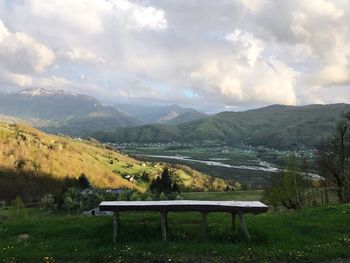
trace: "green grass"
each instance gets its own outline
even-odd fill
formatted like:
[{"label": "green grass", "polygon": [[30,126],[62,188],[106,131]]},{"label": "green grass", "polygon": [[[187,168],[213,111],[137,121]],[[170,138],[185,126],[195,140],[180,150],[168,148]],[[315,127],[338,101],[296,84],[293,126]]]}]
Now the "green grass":
[{"label": "green grass", "polygon": [[[208,215],[208,236],[206,240],[201,237],[200,214],[196,213],[169,213],[169,241],[166,245],[161,242],[160,222],[158,213],[122,213],[119,243],[115,245],[112,242],[112,217],[94,217],[72,216],[31,217],[19,220],[11,220],[0,222],[0,262],[39,262],[48,261],[65,262],[69,261],[74,262],[166,262],[199,262],[207,261],[214,262],[311,262],[327,261],[331,259],[350,257],[350,205],[335,206],[301,210],[292,212],[272,213],[261,215],[248,215],[246,222],[252,238],[251,244],[245,241],[240,231],[231,236],[230,215],[222,213],[213,213]],[[24,233],[28,234],[29,238],[25,240],[20,240],[19,235]]]}]

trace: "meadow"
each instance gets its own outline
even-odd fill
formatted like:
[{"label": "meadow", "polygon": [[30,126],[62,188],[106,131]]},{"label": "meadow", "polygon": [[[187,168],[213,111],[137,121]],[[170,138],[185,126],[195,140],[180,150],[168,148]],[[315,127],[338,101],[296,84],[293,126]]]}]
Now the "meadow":
[{"label": "meadow", "polygon": [[[0,262],[184,262],[327,262],[331,260],[350,259],[350,205],[327,206],[259,215],[246,215],[246,222],[252,238],[252,242],[246,242],[237,224],[237,230],[233,233],[231,229],[231,218],[229,214],[221,213],[213,213],[208,215],[208,231],[207,238],[203,239],[201,232],[201,217],[199,213],[169,213],[169,242],[161,243],[160,218],[159,214],[150,212],[131,213],[122,213],[120,217],[120,236],[117,244],[112,243],[112,220],[111,216],[87,217],[79,215],[53,215],[45,216],[34,208],[30,209],[19,218],[8,210],[0,210],[3,218],[0,222]],[[256,191],[234,193],[235,198],[227,193],[185,193],[186,198],[197,199],[228,200],[226,199],[255,200],[261,193]]]}]

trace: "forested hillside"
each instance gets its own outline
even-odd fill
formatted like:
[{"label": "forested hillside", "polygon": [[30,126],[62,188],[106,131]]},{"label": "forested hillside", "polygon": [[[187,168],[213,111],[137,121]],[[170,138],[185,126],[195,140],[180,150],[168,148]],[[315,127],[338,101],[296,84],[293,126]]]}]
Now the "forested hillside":
[{"label": "forested hillside", "polygon": [[97,132],[94,137],[103,141],[107,141],[119,143],[126,142],[173,142],[171,141],[194,143],[219,143],[260,145],[278,148],[286,148],[304,146],[313,147],[330,134],[334,128],[338,118],[344,113],[350,111],[350,104],[331,104],[329,105],[287,106],[281,105],[274,105],[263,108],[239,112],[225,112],[199,120],[175,126],[155,125],[142,126],[122,129],[118,129],[113,132]]}]

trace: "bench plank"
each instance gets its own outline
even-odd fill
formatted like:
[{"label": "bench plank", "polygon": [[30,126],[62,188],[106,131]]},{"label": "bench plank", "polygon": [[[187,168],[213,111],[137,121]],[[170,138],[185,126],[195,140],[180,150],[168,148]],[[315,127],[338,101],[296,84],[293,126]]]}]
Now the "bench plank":
[{"label": "bench plank", "polygon": [[208,201],[186,200],[174,200],[172,201],[105,201],[101,203],[99,207],[101,211],[169,211],[188,211],[211,212],[233,212],[237,213],[241,212],[246,213],[263,213],[267,211],[268,207],[264,204],[258,201]]}]

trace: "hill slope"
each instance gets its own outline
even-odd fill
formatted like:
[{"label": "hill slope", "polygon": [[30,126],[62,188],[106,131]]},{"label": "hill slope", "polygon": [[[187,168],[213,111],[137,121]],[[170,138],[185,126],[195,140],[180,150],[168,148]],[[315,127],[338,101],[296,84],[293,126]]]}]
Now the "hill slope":
[{"label": "hill slope", "polygon": [[[332,104],[330,105],[320,105],[294,106],[274,105],[263,108],[240,112],[225,112],[195,121],[178,125],[176,127],[166,126],[145,126],[135,127],[128,129],[119,129],[110,133],[101,132],[94,135],[95,137],[104,141],[119,142],[169,142],[174,141],[196,143],[205,143],[209,142],[238,144],[243,143],[255,145],[262,145],[279,148],[285,148],[304,145],[311,147],[315,146],[323,138],[329,135],[333,130],[337,120],[344,112],[350,111],[350,104]],[[148,136],[129,136],[129,134],[141,134],[146,130],[158,130]]]},{"label": "hill slope", "polygon": [[[34,199],[44,193],[58,191],[65,177],[78,178],[83,172],[94,186],[100,188],[118,188],[122,187],[144,189],[148,188],[148,182],[141,179],[144,172],[148,174],[150,180],[161,174],[166,164],[142,162],[124,155],[98,144],[88,141],[83,142],[65,137],[49,135],[27,126],[0,123],[0,199],[12,200],[17,194],[26,199]],[[209,177],[184,166],[173,166],[171,170],[174,178],[178,181],[180,188],[208,189],[209,185]],[[215,185],[218,189],[222,189],[226,186],[223,180],[217,179]],[[33,196],[28,196],[29,192]]]}]

